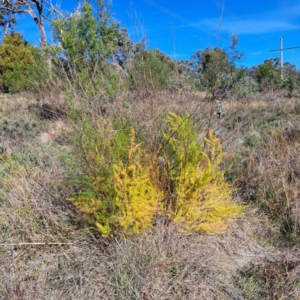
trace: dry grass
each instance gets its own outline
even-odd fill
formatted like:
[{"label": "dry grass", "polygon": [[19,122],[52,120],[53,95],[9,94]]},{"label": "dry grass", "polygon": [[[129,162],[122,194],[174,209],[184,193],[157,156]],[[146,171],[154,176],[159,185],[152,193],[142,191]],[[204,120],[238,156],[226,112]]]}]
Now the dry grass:
[{"label": "dry grass", "polygon": [[[284,99],[283,102],[269,103],[261,102],[245,105],[245,112],[239,117],[246,126],[242,126],[233,142],[226,147],[228,154],[227,158],[232,163],[233,167],[229,173],[231,177],[236,180],[237,186],[240,190],[241,195],[244,200],[261,208],[275,221],[279,224],[282,232],[286,237],[297,240],[300,222],[299,214],[300,166],[300,132],[299,127],[300,121],[300,117],[298,109],[299,105],[299,99],[288,100]],[[234,141],[239,141],[238,147]]]},{"label": "dry grass", "polygon": [[[67,199],[77,187],[65,185],[68,169],[60,161],[59,156],[67,156],[71,146],[68,142],[66,120],[45,120],[26,108],[33,102],[22,99],[19,106],[10,99],[5,101],[0,119],[36,121],[38,130],[32,135],[28,133],[36,129],[16,130],[13,134],[1,133],[1,143],[10,145],[12,153],[2,152],[0,160],[0,299],[181,299],[299,299],[299,248],[296,244],[292,249],[282,242],[282,224],[274,216],[274,210],[280,215],[283,204],[288,198],[290,206],[289,218],[298,223],[299,176],[297,168],[299,161],[299,102],[295,100],[284,100],[286,104],[261,101],[246,102],[228,101],[230,105],[227,114],[220,119],[210,115],[212,105],[201,101],[203,95],[160,92],[142,99],[132,94],[115,102],[108,113],[118,115],[122,113],[138,128],[144,137],[154,142],[161,127],[160,116],[168,109],[175,112],[194,111],[193,118],[204,128],[211,126],[223,141],[227,154],[226,164],[231,163],[232,167],[228,174],[229,179],[235,180],[240,189],[237,194],[250,204],[243,217],[234,221],[227,232],[216,236],[179,234],[165,219],[158,219],[152,232],[132,238],[119,238],[103,239],[84,225],[71,203]],[[275,195],[272,201],[264,195],[267,188],[271,188]],[[46,133],[51,137],[43,140]]]}]

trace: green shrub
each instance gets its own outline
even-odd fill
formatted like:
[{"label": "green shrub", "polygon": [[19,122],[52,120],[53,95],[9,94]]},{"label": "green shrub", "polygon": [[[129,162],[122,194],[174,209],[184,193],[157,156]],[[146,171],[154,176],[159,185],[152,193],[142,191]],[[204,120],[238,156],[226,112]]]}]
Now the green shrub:
[{"label": "green shrub", "polygon": [[263,64],[259,65],[257,69],[257,80],[262,90],[267,89],[272,91],[273,93],[274,89],[275,89],[280,87],[282,83],[279,67],[276,60],[265,60]]},{"label": "green shrub", "polygon": [[27,86],[29,82],[27,76],[27,69],[34,59],[31,51],[31,47],[25,42],[20,34],[13,33],[5,36],[3,40],[3,45],[0,46],[0,81],[2,86],[2,90],[17,91]]},{"label": "green shrub", "polygon": [[20,34],[15,33],[4,36],[3,45],[0,46],[0,84],[2,88],[2,91],[13,93],[28,89],[34,90],[41,82],[41,78],[48,78],[48,71],[41,50],[28,44],[22,37]]},{"label": "green shrub", "polygon": [[175,65],[168,57],[158,50],[143,50],[136,53],[131,67],[129,69],[129,82],[130,88],[135,89],[152,90],[161,89],[165,89],[169,88],[169,82],[171,78],[172,72],[174,71]]},{"label": "green shrub", "polygon": [[71,199],[77,207],[84,215],[89,223],[94,224],[105,237],[114,234],[124,234],[128,235],[140,233],[152,226],[154,216],[158,213],[159,209],[160,194],[153,185],[150,179],[150,171],[143,162],[142,144],[137,143],[136,135],[133,129],[125,125],[123,129],[113,130],[112,125],[101,119],[97,125],[97,130],[93,127],[89,119],[85,119],[82,130],[76,137],[76,143],[81,165],[85,173],[81,178],[81,191]]},{"label": "green shrub", "polygon": [[168,167],[170,178],[176,197],[173,202],[167,209],[170,216],[175,222],[180,224],[181,231],[188,233],[199,231],[203,231],[209,233],[217,233],[222,231],[226,228],[231,217],[240,215],[243,207],[233,202],[231,196],[232,191],[231,187],[225,180],[224,171],[220,169],[220,165],[223,155],[220,143],[216,137],[210,132],[201,145],[197,140],[197,131],[188,115],[184,117],[171,113],[165,120],[169,128],[163,135],[164,139],[167,144],[165,148],[165,158],[168,163]]},{"label": "green shrub", "polygon": [[218,47],[212,49],[208,47],[203,51],[198,50],[191,58],[189,62],[190,68],[190,74],[193,79],[195,87],[201,90],[206,90],[210,99],[214,101],[215,100],[225,97],[232,89],[243,77],[245,73],[243,69],[239,69],[236,65],[241,63],[244,57],[243,53],[237,50],[236,47],[239,41],[238,37],[232,34],[231,39],[231,45],[226,50]]},{"label": "green shrub", "polygon": [[140,144],[133,128],[126,122],[119,122],[117,131],[111,123],[101,118],[94,122],[85,116],[81,126],[75,130],[76,161],[83,173],[79,180],[79,192],[71,198],[78,209],[89,223],[94,226],[105,236],[125,234],[129,235],[141,233],[151,228],[155,217],[163,213],[169,216],[174,222],[178,223],[181,231],[187,233],[200,231],[210,233],[219,233],[227,227],[231,218],[241,213],[242,207],[233,202],[231,196],[231,186],[225,181],[224,171],[219,168],[223,155],[219,141],[212,133],[201,143],[197,143],[197,131],[189,118],[170,113],[165,120],[166,128],[162,134],[164,143],[160,145],[164,157],[158,155],[156,151],[148,154],[145,142]]},{"label": "green shrub", "polygon": [[236,96],[238,99],[245,98],[249,97],[247,98],[255,99],[257,98],[259,94],[258,89],[259,91],[259,86],[257,82],[251,78],[244,77],[246,78],[241,79],[238,83],[233,86],[233,92]]}]

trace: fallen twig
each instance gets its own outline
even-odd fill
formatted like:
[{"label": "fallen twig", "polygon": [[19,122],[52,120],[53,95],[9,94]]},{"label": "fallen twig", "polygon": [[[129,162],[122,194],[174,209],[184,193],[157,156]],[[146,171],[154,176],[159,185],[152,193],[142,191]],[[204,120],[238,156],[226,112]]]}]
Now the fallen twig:
[{"label": "fallen twig", "polygon": [[3,243],[5,244],[0,244],[0,246],[23,246],[32,245],[36,246],[43,245],[43,246],[50,245],[73,245],[73,243],[46,243],[48,242],[41,243],[35,242],[37,243],[21,243],[9,244]]}]

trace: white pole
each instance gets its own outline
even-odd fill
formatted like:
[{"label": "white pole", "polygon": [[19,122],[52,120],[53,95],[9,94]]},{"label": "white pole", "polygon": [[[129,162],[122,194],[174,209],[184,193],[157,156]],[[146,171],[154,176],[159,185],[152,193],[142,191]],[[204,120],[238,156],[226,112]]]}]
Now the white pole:
[{"label": "white pole", "polygon": [[280,51],[281,65],[281,78],[283,81],[283,40],[284,39],[280,38]]}]

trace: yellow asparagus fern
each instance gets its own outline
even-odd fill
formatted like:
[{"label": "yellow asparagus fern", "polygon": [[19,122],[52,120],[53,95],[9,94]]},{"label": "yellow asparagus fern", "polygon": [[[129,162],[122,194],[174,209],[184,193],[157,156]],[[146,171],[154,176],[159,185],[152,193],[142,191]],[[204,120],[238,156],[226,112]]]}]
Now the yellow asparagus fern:
[{"label": "yellow asparagus fern", "polygon": [[208,137],[204,139],[206,151],[203,151],[204,145],[197,143],[197,131],[193,127],[193,122],[189,116],[182,117],[171,112],[166,120],[171,130],[163,134],[166,142],[165,153],[171,179],[176,195],[175,204],[168,211],[171,218],[180,225],[180,230],[186,233],[201,231],[209,233],[217,233],[223,231],[229,223],[231,217],[240,215],[242,210],[242,206],[236,204],[232,199],[231,194],[232,192],[231,187],[225,180],[224,171],[220,169],[220,164],[223,154],[220,143],[216,137],[209,131]]},{"label": "yellow asparagus fern", "polygon": [[130,235],[142,233],[151,228],[155,218],[158,214],[165,213],[176,223],[181,231],[188,234],[195,232],[218,233],[226,229],[232,217],[240,215],[243,208],[232,200],[232,187],[225,181],[224,171],[220,167],[223,154],[220,143],[216,137],[209,131],[207,138],[198,140],[198,129],[193,123],[189,115],[181,116],[170,112],[165,119],[166,128],[162,134],[161,154],[152,154],[152,159],[146,160],[146,149],[142,143],[137,142],[137,137],[133,128],[129,126],[112,131],[112,125],[103,120],[103,124],[93,125],[88,121],[84,126],[77,143],[81,156],[81,164],[86,170],[85,175],[81,177],[82,189],[71,199],[87,221],[97,228],[103,236],[119,235],[121,234]]}]

